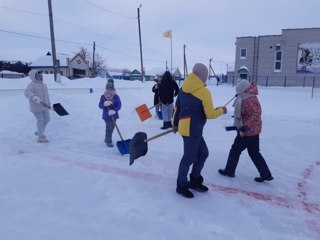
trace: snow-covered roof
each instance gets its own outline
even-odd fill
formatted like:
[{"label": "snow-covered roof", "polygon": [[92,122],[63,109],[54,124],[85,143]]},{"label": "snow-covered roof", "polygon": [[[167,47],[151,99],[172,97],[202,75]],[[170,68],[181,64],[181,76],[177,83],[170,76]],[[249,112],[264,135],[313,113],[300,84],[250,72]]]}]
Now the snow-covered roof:
[{"label": "snow-covered roof", "polygon": [[[52,67],[53,63],[52,62],[52,55],[46,55],[41,57],[40,57],[34,61],[30,64],[30,67]],[[67,67],[67,58],[70,58],[70,56],[63,54],[57,54],[56,58],[58,59],[56,60],[60,60],[60,67]]]},{"label": "snow-covered roof", "polygon": [[249,69],[245,66],[241,66],[238,70],[239,73],[241,70],[245,70],[245,71],[249,72]]},{"label": "snow-covered roof", "polygon": [[0,71],[0,74],[15,74],[20,75],[22,74],[17,72],[6,70],[2,70],[4,71]]}]

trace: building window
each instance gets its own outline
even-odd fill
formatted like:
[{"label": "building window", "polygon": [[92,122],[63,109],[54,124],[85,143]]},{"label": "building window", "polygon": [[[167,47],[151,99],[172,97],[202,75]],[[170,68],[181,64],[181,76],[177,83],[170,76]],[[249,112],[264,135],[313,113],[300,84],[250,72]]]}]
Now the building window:
[{"label": "building window", "polygon": [[282,50],[279,50],[275,52],[275,58],[274,71],[277,72],[281,72],[282,64]]},{"label": "building window", "polygon": [[245,48],[241,48],[240,51],[240,59],[246,59],[247,57],[247,49]]}]

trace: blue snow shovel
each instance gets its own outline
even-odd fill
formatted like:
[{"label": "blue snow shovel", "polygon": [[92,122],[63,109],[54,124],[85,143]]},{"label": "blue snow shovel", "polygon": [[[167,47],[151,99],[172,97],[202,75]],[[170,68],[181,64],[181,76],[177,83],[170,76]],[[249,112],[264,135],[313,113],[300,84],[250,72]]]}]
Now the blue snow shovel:
[{"label": "blue snow shovel", "polygon": [[163,117],[161,109],[162,109],[161,105],[160,96],[158,96],[158,104],[156,105],[159,105],[159,109],[158,107],[159,111],[158,109],[157,113],[159,120],[163,120]]},{"label": "blue snow shovel", "polygon": [[121,141],[117,141],[117,143],[116,144],[119,151],[122,155],[128,154],[130,153],[129,149],[130,151],[130,145],[131,139],[124,140],[122,136],[114,118],[112,114],[111,116],[112,120],[114,125],[115,126],[118,133],[121,139]]},{"label": "blue snow shovel", "polygon": [[162,111],[160,110],[158,111],[157,112],[157,113],[159,120],[163,120],[162,113]]}]

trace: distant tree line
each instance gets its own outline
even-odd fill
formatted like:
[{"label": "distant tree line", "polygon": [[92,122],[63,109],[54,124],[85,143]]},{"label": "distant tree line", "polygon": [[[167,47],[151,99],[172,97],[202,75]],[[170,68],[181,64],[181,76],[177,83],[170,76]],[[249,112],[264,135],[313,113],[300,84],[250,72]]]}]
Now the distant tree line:
[{"label": "distant tree line", "polygon": [[0,61],[0,69],[1,71],[6,70],[14,72],[22,73],[27,74],[30,70],[30,66],[29,68],[28,63],[25,63],[25,64],[20,61],[14,62]]}]

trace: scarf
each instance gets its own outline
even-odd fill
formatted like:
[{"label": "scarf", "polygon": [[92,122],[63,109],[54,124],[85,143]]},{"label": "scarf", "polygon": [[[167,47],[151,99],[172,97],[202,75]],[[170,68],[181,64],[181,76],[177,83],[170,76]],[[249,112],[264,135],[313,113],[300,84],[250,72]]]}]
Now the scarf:
[{"label": "scarf", "polygon": [[105,99],[109,101],[111,101],[114,97],[116,93],[117,92],[113,89],[106,89],[106,90],[103,95],[104,95]]},{"label": "scarf", "polygon": [[234,110],[234,126],[239,127],[243,126],[243,124],[241,112],[242,108],[242,104],[244,100],[256,95],[248,93],[244,93],[239,95],[238,95],[235,100],[233,104]]}]

